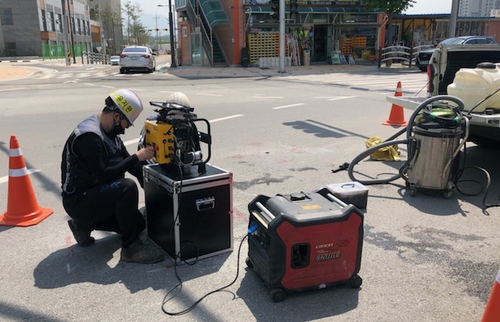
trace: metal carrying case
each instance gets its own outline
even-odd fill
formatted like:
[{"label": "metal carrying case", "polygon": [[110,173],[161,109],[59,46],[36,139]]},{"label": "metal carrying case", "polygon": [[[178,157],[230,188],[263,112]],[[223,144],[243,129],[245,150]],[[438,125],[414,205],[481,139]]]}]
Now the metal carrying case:
[{"label": "metal carrying case", "polygon": [[271,289],[271,297],[274,302],[284,301],[285,293],[310,289],[320,289],[346,281],[354,288],[361,286],[362,280],[357,274],[360,269],[363,238],[363,213],[353,205],[347,205],[334,196],[327,187],[310,193],[296,193],[288,195],[277,195],[271,198],[263,195],[258,196],[247,206],[250,213],[249,225],[247,266],[253,269]]},{"label": "metal carrying case", "polygon": [[215,166],[207,164],[205,173],[199,174],[196,167],[188,167],[181,171],[166,170],[163,166],[156,164],[144,166],[144,189],[145,193],[147,230],[149,238],[169,254],[176,262],[191,259],[199,259],[232,250],[233,245],[232,226],[232,174]]}]

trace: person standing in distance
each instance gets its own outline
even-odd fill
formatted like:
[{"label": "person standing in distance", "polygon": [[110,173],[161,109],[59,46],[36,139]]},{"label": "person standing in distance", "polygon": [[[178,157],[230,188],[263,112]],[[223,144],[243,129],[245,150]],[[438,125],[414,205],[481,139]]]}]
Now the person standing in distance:
[{"label": "person standing in distance", "polygon": [[134,180],[125,177],[125,172],[133,174],[143,188],[143,164],[154,156],[153,147],[145,147],[130,155],[126,149],[120,137],[135,121],[143,109],[142,101],[132,90],[120,89],[110,93],[105,100],[105,106],[101,112],[91,116],[78,124],[67,140],[63,150],[61,166],[62,200],[64,208],[72,219],[67,222],[77,243],[82,247],[92,246],[96,240],[90,235],[93,230],[112,231],[122,235],[122,245],[120,259],[127,262],[154,263],[163,260],[164,252],[152,244],[144,244],[138,235],[146,228],[146,222],[138,207],[139,194],[137,185]]}]

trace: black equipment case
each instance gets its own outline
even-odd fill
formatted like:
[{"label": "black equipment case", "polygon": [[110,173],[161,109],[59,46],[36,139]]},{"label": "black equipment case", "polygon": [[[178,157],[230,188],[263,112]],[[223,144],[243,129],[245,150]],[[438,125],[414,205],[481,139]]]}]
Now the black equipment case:
[{"label": "black equipment case", "polygon": [[176,262],[184,261],[188,259],[200,259],[232,250],[233,245],[232,228],[232,174],[220,168],[206,164],[206,172],[198,173],[198,167],[191,167],[183,168],[182,172],[175,168],[168,168],[158,164],[144,166],[144,188],[145,194],[147,230],[149,238],[169,254]]},{"label": "black equipment case", "polygon": [[356,206],[346,204],[334,196],[331,190],[326,187],[311,193],[296,193],[288,195],[277,195],[271,198],[263,195],[257,196],[248,206],[250,216],[249,220],[248,253],[246,264],[256,272],[271,289],[271,297],[274,302],[283,301],[286,293],[314,289],[321,289],[347,281],[351,287],[358,288],[363,280],[357,275],[360,269],[363,238],[363,214]]}]

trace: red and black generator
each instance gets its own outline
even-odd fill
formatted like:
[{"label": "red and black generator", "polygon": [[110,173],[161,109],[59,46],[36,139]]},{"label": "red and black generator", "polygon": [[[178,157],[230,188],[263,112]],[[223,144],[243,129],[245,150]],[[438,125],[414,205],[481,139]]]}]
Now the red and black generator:
[{"label": "red and black generator", "polygon": [[284,301],[285,294],[300,291],[325,288],[341,283],[347,283],[354,288],[360,287],[362,283],[361,277],[357,275],[360,269],[363,238],[363,214],[356,206],[346,204],[334,196],[332,192],[326,187],[310,193],[303,192],[286,195],[279,194],[274,197],[259,195],[247,206],[250,214],[248,230],[248,257],[246,261],[247,266],[255,271],[271,289],[271,297],[274,302]]}]

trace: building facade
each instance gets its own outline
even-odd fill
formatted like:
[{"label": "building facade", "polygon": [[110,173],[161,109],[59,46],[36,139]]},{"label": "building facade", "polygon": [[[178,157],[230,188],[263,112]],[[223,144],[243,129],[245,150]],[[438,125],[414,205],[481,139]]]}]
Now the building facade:
[{"label": "building facade", "polygon": [[459,0],[459,10],[458,15],[462,17],[480,17],[491,16],[491,11],[496,9],[500,9],[500,0]]},{"label": "building facade", "polygon": [[[6,57],[17,56],[40,56],[46,59],[54,59],[68,57],[74,61],[85,52],[94,52],[105,43],[112,48],[111,52],[120,52],[123,44],[123,35],[121,25],[121,19],[120,0],[20,0],[16,1],[8,0],[0,0],[0,56]],[[95,1],[102,1],[102,5],[117,15],[110,15],[108,28],[103,28],[105,38],[101,40],[101,28],[98,21],[91,20],[89,3]]]},{"label": "building facade", "polygon": [[[275,0],[192,0],[176,0],[176,9],[178,14],[181,63],[210,66],[223,65],[276,65],[279,54],[279,23],[273,14],[277,9]],[[285,54],[288,64],[299,65],[314,63],[327,63],[339,56],[356,59],[374,59],[380,40],[380,27],[383,22],[383,16],[381,12],[369,10],[357,0],[285,0]]]},{"label": "building facade", "polygon": [[89,7],[99,14],[99,9],[101,10],[100,15],[98,14],[94,19],[100,26],[102,23],[102,43],[101,41],[101,37],[94,37],[99,40],[94,45],[99,52],[105,47],[107,54],[117,54],[122,51],[124,44],[124,40],[122,24],[121,0],[87,0]]},{"label": "building facade", "polygon": [[[434,45],[449,37],[450,14],[405,15],[402,14],[393,16],[393,34],[405,45],[409,47],[416,47],[430,45]],[[496,17],[457,17],[455,36],[468,36],[481,35],[494,37],[500,44],[500,18]]]}]

